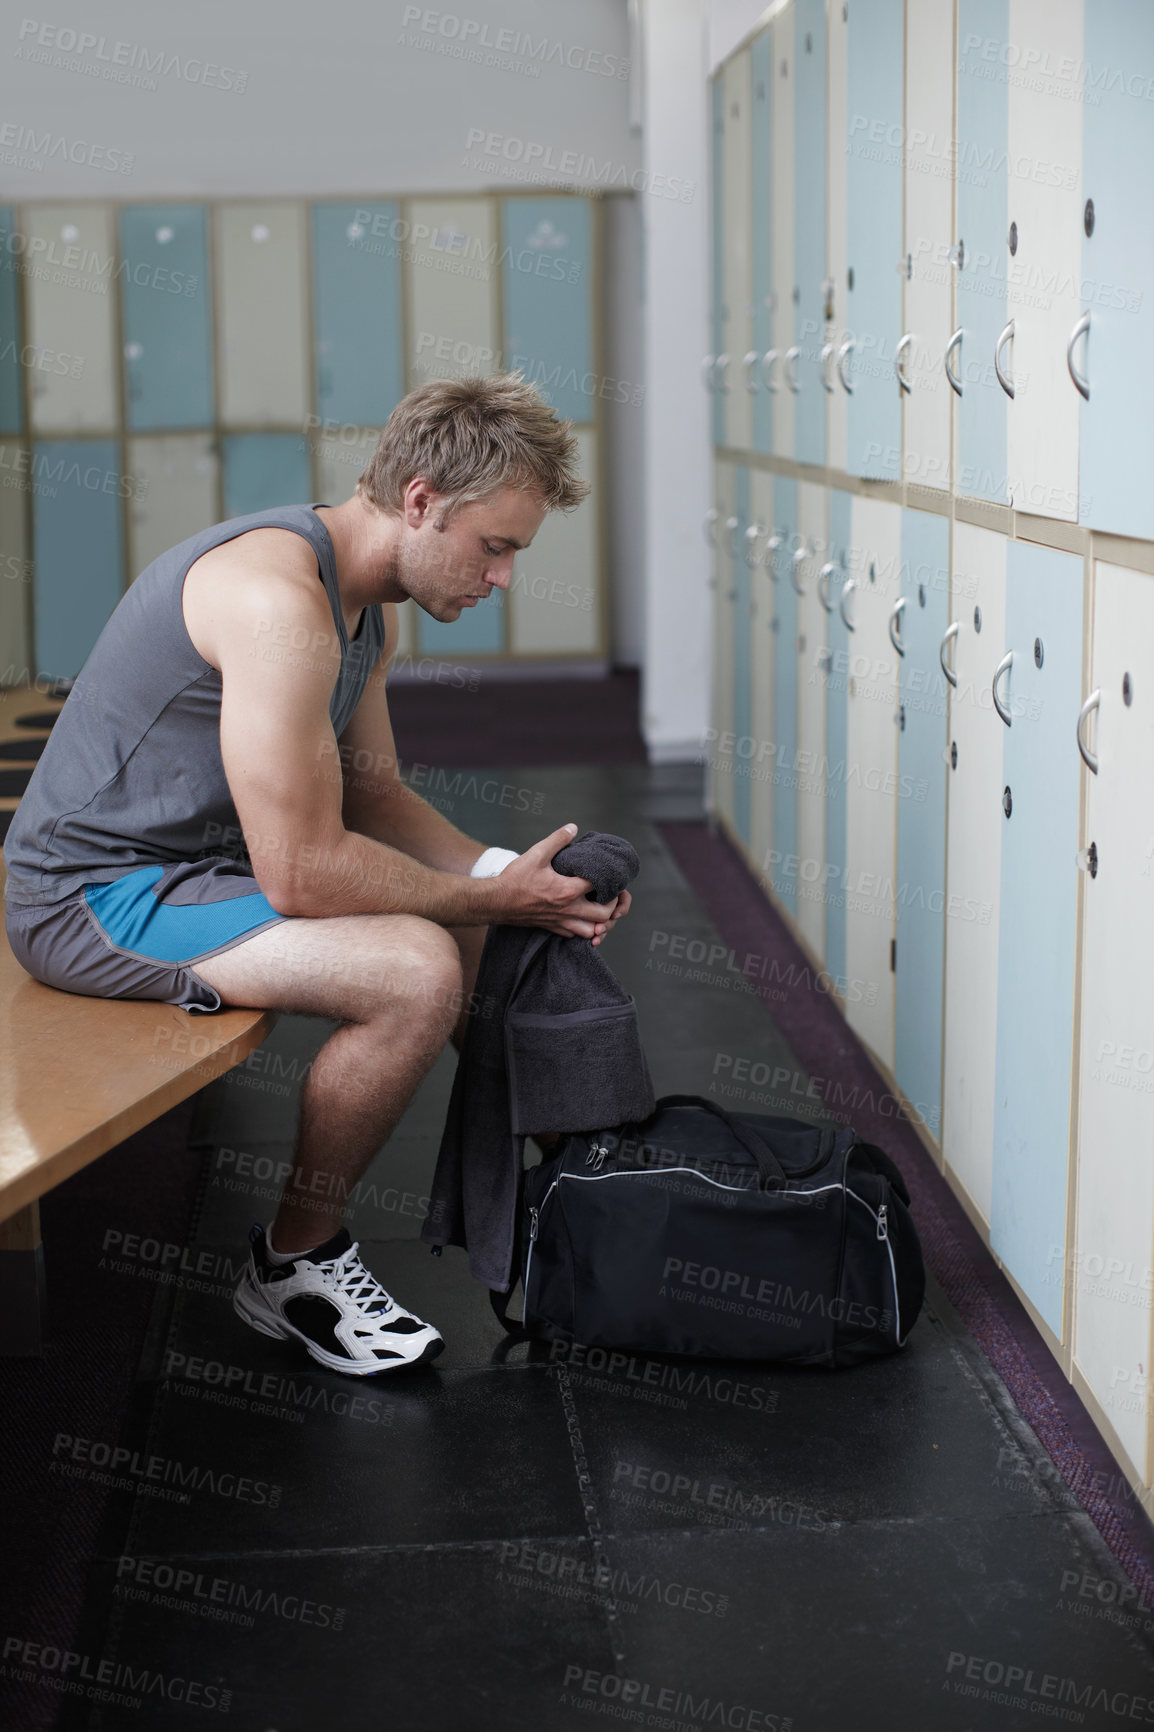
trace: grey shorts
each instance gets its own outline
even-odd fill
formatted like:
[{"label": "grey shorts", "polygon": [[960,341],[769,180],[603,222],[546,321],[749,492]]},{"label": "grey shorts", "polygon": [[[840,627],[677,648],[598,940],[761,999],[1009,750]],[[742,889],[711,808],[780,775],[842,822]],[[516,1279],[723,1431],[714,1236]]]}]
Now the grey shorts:
[{"label": "grey shorts", "polygon": [[50,906],[8,905],[5,928],[15,959],[37,980],[65,991],[88,996],[155,1000],[180,1006],[190,1012],[212,1012],[222,1008],[219,994],[198,976],[193,965],[230,948],[283,918],[263,896],[250,869],[226,855],[198,861],[143,867],[104,884],[92,884]]}]

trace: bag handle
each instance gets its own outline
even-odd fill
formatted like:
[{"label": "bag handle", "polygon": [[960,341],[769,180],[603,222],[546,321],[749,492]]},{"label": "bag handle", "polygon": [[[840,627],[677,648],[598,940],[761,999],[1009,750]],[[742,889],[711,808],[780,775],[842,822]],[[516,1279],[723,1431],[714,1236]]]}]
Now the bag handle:
[{"label": "bag handle", "polygon": [[[761,1177],[763,1189],[780,1188],[788,1184],[787,1174],[768,1144],[746,1124],[706,1097],[688,1094],[671,1094],[658,1098],[653,1117],[665,1107],[692,1106],[708,1111],[725,1123],[733,1135],[755,1162]],[[641,1122],[634,1122],[621,1128],[625,1130],[641,1129]]]}]

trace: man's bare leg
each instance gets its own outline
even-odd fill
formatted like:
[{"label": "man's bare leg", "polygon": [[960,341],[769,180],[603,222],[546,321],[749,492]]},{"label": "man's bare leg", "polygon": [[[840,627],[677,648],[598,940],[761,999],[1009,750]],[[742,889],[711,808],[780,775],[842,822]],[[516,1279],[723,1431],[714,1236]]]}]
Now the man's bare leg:
[{"label": "man's bare leg", "polygon": [[[295,1170],[272,1225],[275,1248],[283,1254],[311,1249],[339,1231],[349,1194],[403,1114],[416,1089],[456,1028],[463,1032],[468,1000],[462,1001],[462,957],[453,934],[431,922],[409,915],[366,915],[324,919],[288,919],[197,965],[195,972],[219,993],[224,1004],[327,1016],[343,1023],[314,1058],[302,1095]],[[481,942],[470,949],[474,976]],[[483,939],[484,929],[461,929]]]}]

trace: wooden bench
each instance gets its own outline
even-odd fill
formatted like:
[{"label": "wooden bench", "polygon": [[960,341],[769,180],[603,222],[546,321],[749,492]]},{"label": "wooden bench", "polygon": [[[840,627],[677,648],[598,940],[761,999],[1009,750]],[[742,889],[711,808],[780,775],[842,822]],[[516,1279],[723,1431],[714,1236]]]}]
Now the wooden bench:
[{"label": "wooden bench", "polygon": [[[140,1001],[92,999],[59,991],[33,980],[16,961],[0,929],[0,1353],[36,1353],[42,1345],[44,1277],[38,1201],[47,1191],[243,1060],[266,1039],[277,1021],[274,1013],[239,1008],[195,1017],[177,1007]],[[17,738],[16,717],[56,707],[39,692],[0,690],[0,739]]]}]

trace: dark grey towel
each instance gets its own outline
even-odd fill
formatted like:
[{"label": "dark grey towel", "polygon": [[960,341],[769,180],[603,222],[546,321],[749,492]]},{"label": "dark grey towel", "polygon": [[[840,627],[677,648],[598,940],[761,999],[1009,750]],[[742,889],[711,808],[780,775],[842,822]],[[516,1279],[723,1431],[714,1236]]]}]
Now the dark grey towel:
[{"label": "dark grey towel", "polygon": [[[656,1104],[632,1001],[589,939],[561,937],[535,928],[495,926],[489,929],[478,972],[475,999],[492,1013],[471,1016],[458,1061],[422,1239],[429,1244],[466,1246],[472,1274],[487,1286],[503,1291],[510,1285],[525,1135],[541,1132],[596,1131],[648,1117]],[[552,863],[557,872],[590,880],[593,901],[608,902],[636,877],[641,865],[632,845],[615,835],[587,831],[559,851]]]}]

